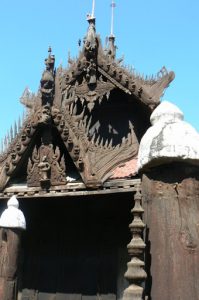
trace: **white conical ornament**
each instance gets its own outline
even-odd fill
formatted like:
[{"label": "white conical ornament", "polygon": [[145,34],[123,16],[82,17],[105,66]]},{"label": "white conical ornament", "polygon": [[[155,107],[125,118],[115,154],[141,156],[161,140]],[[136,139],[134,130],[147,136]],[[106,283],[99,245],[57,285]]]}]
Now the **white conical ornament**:
[{"label": "white conical ornament", "polygon": [[186,161],[195,164],[199,164],[199,135],[197,131],[189,124],[183,120],[184,116],[180,109],[175,105],[167,101],[164,101],[155,109],[150,118],[152,126],[147,131],[143,137],[140,143],[138,158],[138,171],[144,167],[149,164],[158,165],[168,162],[175,161]]},{"label": "white conical ornament", "polygon": [[16,228],[25,230],[26,228],[26,221],[23,213],[19,208],[19,203],[15,195],[8,200],[7,205],[8,208],[4,210],[0,218],[0,227],[7,228]]}]

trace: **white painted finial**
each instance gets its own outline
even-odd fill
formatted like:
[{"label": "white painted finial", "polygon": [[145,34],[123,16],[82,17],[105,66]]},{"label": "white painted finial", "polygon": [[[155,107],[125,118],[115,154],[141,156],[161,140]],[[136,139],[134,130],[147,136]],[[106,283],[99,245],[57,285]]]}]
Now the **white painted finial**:
[{"label": "white painted finial", "polygon": [[184,116],[180,109],[175,105],[167,101],[164,101],[155,109],[150,118],[152,125],[147,131],[143,137],[140,144],[138,156],[138,170],[142,169],[147,166],[158,165],[174,161],[184,161],[192,163],[199,165],[199,133],[189,124],[183,120]]},{"label": "white painted finial", "polygon": [[26,223],[25,218],[23,213],[19,208],[19,203],[15,195],[14,195],[8,200],[7,205],[8,208],[4,210],[0,218],[0,227],[9,228],[27,229],[26,228]]},{"label": "white painted finial", "polygon": [[14,195],[8,200],[7,205],[9,207],[14,207],[18,209],[19,207],[19,203],[15,195]]}]

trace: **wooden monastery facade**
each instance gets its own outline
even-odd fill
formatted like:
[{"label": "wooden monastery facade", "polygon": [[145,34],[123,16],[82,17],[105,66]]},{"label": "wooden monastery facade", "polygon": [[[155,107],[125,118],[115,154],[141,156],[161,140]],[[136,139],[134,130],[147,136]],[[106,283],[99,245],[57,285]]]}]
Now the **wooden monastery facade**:
[{"label": "wooden monastery facade", "polygon": [[[174,73],[163,68],[156,78],[143,78],[122,66],[122,62],[116,59],[114,36],[110,36],[107,49],[103,50],[100,39],[95,30],[95,18],[88,17],[89,26],[82,49],[77,60],[69,60],[69,67],[65,69],[61,66],[55,71],[55,58],[49,48],[49,54],[45,62],[46,68],[42,75],[40,88],[37,94],[30,94],[26,91],[21,100],[29,112],[20,128],[0,157],[0,203],[3,210],[6,200],[15,195],[18,199],[27,223],[27,229],[24,233],[20,229],[1,228],[0,245],[0,300],[43,300],[132,299],[186,299],[198,300],[194,298],[180,298],[161,295],[158,286],[167,290],[166,272],[171,273],[161,247],[166,247],[164,240],[158,237],[156,223],[166,235],[167,229],[161,227],[161,220],[165,212],[160,210],[160,219],[151,204],[151,193],[157,202],[161,191],[166,195],[172,195],[170,183],[178,177],[177,171],[171,177],[171,182],[163,184],[168,177],[169,169],[158,170],[151,175],[137,173],[136,164],[140,141],[146,131],[150,126],[150,115],[160,102],[160,98],[174,77]],[[166,268],[152,279],[150,266],[159,272],[161,263]],[[196,185],[192,189],[190,197],[194,197]],[[150,260],[150,240],[153,253]],[[172,286],[178,279],[170,279]],[[158,258],[163,261],[152,265]],[[169,210],[172,203],[166,202]],[[146,215],[144,209],[154,217]],[[193,168],[191,172],[199,172]],[[183,211],[185,219],[187,211]],[[161,283],[157,280],[162,276]],[[171,256],[174,250],[170,249]],[[162,252],[157,252],[160,247]],[[128,243],[128,254],[126,249]],[[169,226],[169,222],[164,225]]]}]

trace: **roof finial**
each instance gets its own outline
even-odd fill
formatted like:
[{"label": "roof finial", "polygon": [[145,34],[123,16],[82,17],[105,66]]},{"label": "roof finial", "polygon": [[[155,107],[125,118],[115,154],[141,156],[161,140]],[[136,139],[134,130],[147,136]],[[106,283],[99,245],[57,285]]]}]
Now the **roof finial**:
[{"label": "roof finial", "polygon": [[115,2],[116,1],[112,0],[111,6],[112,10],[111,25],[111,36],[114,36],[114,9],[116,6]]},{"label": "roof finial", "polygon": [[95,0],[93,0],[92,5],[92,18],[96,17],[95,16]]},{"label": "roof finial", "polygon": [[116,55],[115,37],[114,32],[114,9],[116,6],[115,2],[116,1],[112,0],[111,7],[112,11],[111,24],[111,33],[109,37],[108,38],[108,46],[106,50],[106,53],[110,60],[114,60]]},{"label": "roof finial", "polygon": [[92,0],[92,12],[87,14],[87,20],[90,24],[91,22],[95,24],[95,0]]}]

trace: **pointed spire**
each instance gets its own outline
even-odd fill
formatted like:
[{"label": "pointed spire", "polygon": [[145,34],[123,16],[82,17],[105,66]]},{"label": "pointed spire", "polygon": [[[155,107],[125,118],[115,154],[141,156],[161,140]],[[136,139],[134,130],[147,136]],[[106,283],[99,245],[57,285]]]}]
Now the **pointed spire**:
[{"label": "pointed spire", "polygon": [[95,24],[95,18],[94,14],[95,8],[95,1],[93,0],[92,13],[93,14],[87,14],[87,20],[89,24],[89,25],[86,37],[84,39],[84,48],[85,56],[88,58],[86,59],[96,58],[98,44],[97,43],[96,31]]},{"label": "pointed spire", "polygon": [[18,132],[20,132],[21,128],[21,117],[19,115],[18,122]]},{"label": "pointed spire", "polygon": [[111,7],[112,12],[111,21],[111,36],[115,37],[114,36],[114,9],[116,6],[115,2],[116,1],[112,0]]},{"label": "pointed spire", "polygon": [[14,139],[17,135],[18,131],[17,125],[17,122],[15,120],[14,127]]},{"label": "pointed spire", "polygon": [[1,153],[3,153],[4,149],[4,143],[2,138],[1,140]]},{"label": "pointed spire", "polygon": [[9,130],[8,129],[7,136],[7,147],[8,147],[11,141],[10,134]]},{"label": "pointed spire", "polygon": [[14,137],[13,132],[13,127],[11,125],[10,132],[10,141],[11,143]]},{"label": "pointed spire", "polygon": [[92,13],[88,13],[87,16],[87,20],[90,24],[90,20],[91,21],[95,23],[95,0],[92,0]]},{"label": "pointed spire", "polygon": [[95,18],[95,0],[93,0],[92,7],[92,18]]},{"label": "pointed spire", "polygon": [[116,6],[115,2],[116,1],[112,0],[111,7],[111,32],[109,37],[108,38],[108,46],[106,50],[106,53],[110,60],[114,60],[116,55],[115,37],[114,32],[114,9]]}]

